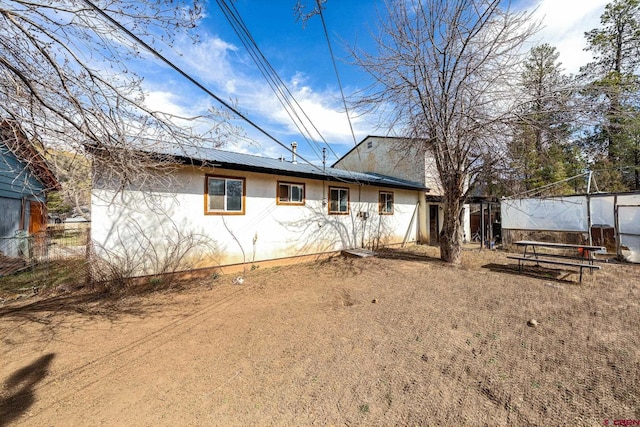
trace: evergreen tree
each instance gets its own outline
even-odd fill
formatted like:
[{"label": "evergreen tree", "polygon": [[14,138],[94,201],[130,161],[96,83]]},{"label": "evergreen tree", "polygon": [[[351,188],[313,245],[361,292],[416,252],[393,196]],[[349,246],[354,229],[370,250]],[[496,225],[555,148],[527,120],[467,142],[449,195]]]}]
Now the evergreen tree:
[{"label": "evergreen tree", "polygon": [[595,124],[584,139],[585,145],[591,152],[591,156],[600,167],[606,166],[618,169],[618,173],[608,173],[612,178],[621,180],[620,182],[610,181],[609,186],[624,189],[632,188],[640,189],[637,174],[638,160],[637,135],[639,82],[638,69],[640,65],[640,0],[615,0],[606,6],[601,18],[601,27],[585,33],[588,45],[586,49],[592,52],[594,61],[581,68],[582,76],[588,80],[587,93],[591,103],[588,109],[595,113]]},{"label": "evergreen tree", "polygon": [[[509,148],[510,165],[512,172],[513,191],[518,192],[538,188],[567,178],[580,167],[576,151],[571,149],[569,140],[572,130],[573,115],[569,106],[573,92],[570,78],[564,75],[558,59],[559,55],[555,47],[546,44],[533,47],[524,64],[524,70],[521,76],[521,85],[526,101],[520,110],[520,118],[517,122],[513,140]],[[570,191],[571,187],[559,186],[554,191],[565,192]]]}]

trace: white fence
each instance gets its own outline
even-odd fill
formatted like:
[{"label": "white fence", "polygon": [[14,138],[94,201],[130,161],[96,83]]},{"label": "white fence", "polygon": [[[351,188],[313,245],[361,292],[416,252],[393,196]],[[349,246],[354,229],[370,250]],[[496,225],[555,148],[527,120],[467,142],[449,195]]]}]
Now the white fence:
[{"label": "white fence", "polygon": [[600,194],[560,197],[516,199],[501,200],[502,230],[514,230],[560,232],[574,232],[585,233],[591,238],[594,230],[612,229],[615,237],[616,251],[618,256],[630,262],[640,263],[640,193],[625,193],[621,194]]}]

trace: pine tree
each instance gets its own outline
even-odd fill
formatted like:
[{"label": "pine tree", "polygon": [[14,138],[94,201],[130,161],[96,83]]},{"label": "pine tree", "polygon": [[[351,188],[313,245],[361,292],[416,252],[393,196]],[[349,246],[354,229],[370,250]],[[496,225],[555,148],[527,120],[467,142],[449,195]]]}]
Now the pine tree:
[{"label": "pine tree", "polygon": [[[573,93],[571,79],[563,74],[561,65],[558,61],[559,54],[553,46],[545,44],[532,48],[524,64],[521,79],[521,85],[526,103],[520,108],[520,118],[516,124],[515,137],[509,148],[509,152],[514,186],[513,191],[530,190],[563,180],[578,167],[578,159],[574,150],[570,149],[569,140],[572,130],[572,114],[569,104]],[[556,191],[565,192],[570,191],[569,187],[556,187]]]},{"label": "pine tree", "polygon": [[610,183],[616,187],[640,189],[640,184],[637,178],[638,161],[637,134],[637,125],[639,114],[637,104],[640,85],[640,77],[637,72],[640,65],[640,0],[616,0],[606,6],[601,18],[601,26],[586,33],[587,49],[593,53],[594,61],[581,68],[582,75],[589,82],[586,93],[590,96],[592,104],[590,109],[596,113],[596,123],[585,139],[586,145],[592,149],[592,155],[600,165],[609,165],[620,171],[621,183]]}]

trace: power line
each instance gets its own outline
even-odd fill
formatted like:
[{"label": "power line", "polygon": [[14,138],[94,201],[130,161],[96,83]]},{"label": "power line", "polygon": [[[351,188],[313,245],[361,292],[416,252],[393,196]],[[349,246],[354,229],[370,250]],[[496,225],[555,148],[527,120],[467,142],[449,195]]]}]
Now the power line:
[{"label": "power line", "polygon": [[317,5],[323,28],[332,61],[333,66],[336,76],[346,114],[354,144],[357,145],[357,143],[351,120],[344,93],[343,88],[337,67],[332,47],[328,33],[327,28],[322,10],[321,0],[316,0]]},{"label": "power line", "polygon": [[[169,60],[148,44],[138,37],[96,5],[89,0],[82,0],[86,4],[133,40],[181,75],[236,115],[245,121],[264,135],[291,153],[293,153],[293,150],[270,134],[265,130],[228,103],[216,95],[202,84]],[[319,170],[322,171],[320,167],[315,165],[296,153],[296,156],[306,163]]]},{"label": "power line", "polygon": [[276,95],[295,125],[317,155],[320,155],[313,147],[320,148],[313,136],[298,113],[299,110],[306,120],[337,159],[337,155],[299,103],[262,52],[250,32],[233,3],[229,4],[224,0],[216,0],[218,5],[254,61],[265,79]]},{"label": "power line", "polygon": [[[306,132],[310,134],[302,122],[295,109],[291,103],[285,92],[286,87],[260,50],[242,19],[233,5],[229,6],[224,0],[215,0],[227,20],[263,76],[292,121],[309,144],[316,156],[319,156],[318,147],[314,147],[311,142],[316,143],[313,140],[309,141],[298,123],[302,124]],[[293,98],[290,92],[289,95]]]}]

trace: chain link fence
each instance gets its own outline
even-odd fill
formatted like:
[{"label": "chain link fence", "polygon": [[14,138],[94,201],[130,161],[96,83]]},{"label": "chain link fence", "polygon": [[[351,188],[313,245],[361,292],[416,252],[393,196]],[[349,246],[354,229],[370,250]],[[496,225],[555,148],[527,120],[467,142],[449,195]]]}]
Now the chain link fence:
[{"label": "chain link fence", "polygon": [[48,287],[68,286],[77,286],[85,284],[89,278],[90,230],[88,224],[57,224],[43,231],[29,235],[24,231],[18,231],[14,237],[0,237],[0,292],[12,294],[37,293],[41,289]]}]

